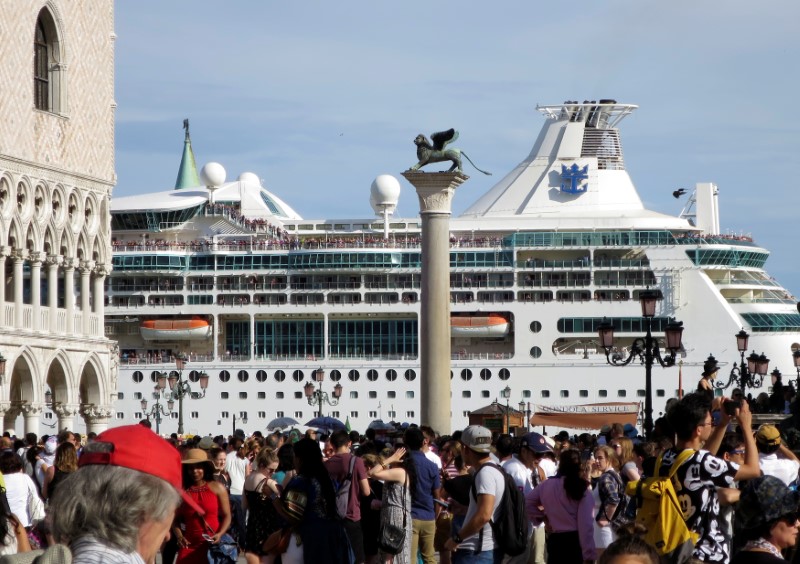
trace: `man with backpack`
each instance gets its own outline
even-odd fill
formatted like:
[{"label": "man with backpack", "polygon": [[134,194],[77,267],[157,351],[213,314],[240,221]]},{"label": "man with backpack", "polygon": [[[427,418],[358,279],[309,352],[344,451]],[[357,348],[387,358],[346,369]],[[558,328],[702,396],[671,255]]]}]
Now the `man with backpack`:
[{"label": "man with backpack", "polygon": [[336,492],[337,511],[343,520],[346,532],[355,556],[355,564],[362,564],[366,561],[361,523],[360,496],[369,496],[371,490],[363,460],[350,452],[352,443],[348,432],[343,429],[332,432],[329,440],[335,452],[324,463],[334,485]]},{"label": "man with backpack", "polygon": [[[756,445],[751,431],[752,415],[746,402],[734,410],[734,415],[728,415],[725,409],[721,409],[721,422],[714,428],[711,412],[711,398],[704,393],[693,393],[685,396],[672,407],[666,416],[676,435],[675,447],[664,452],[656,469],[657,476],[673,475],[672,481],[685,525],[696,540],[692,552],[683,556],[673,553],[672,561],[677,562],[727,564],[730,560],[728,549],[730,541],[721,522],[719,501],[716,487],[731,488],[735,481],[754,478],[760,475]],[[745,450],[744,464],[740,465],[716,457],[710,452],[717,452],[731,419],[736,419],[743,430]],[[664,545],[664,540],[675,528],[676,523],[663,523],[660,532],[656,526],[648,535],[665,533],[660,540],[647,537],[659,550],[659,544]],[[637,514],[637,521],[641,519],[642,506]]]}]

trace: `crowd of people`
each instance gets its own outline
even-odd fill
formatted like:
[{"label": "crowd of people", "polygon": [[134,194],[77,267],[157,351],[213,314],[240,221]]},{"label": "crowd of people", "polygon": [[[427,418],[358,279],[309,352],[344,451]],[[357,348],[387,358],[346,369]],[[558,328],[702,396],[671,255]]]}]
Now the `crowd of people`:
[{"label": "crowd of people", "polygon": [[[428,427],[412,425],[392,436],[336,430],[324,436],[313,430],[232,435],[163,439],[144,424],[116,428],[83,438],[66,430],[53,438],[28,435],[18,442],[8,435],[0,439],[0,469],[3,475],[0,562],[154,562],[158,553],[163,563],[236,562],[240,550],[248,563],[410,563],[655,564],[663,562],[767,564],[795,558],[800,497],[796,490],[800,462],[774,425],[761,425],[754,434],[748,401],[712,397],[701,391],[671,403],[666,415],[646,440],[630,425],[615,424],[572,437],[565,431],[551,438],[532,431],[522,436],[499,435],[477,424],[445,436]],[[679,520],[692,539],[688,551],[668,553],[644,527],[642,489],[659,477],[671,481],[680,507]],[[523,510],[524,530],[510,546],[504,526],[515,498]]]}]

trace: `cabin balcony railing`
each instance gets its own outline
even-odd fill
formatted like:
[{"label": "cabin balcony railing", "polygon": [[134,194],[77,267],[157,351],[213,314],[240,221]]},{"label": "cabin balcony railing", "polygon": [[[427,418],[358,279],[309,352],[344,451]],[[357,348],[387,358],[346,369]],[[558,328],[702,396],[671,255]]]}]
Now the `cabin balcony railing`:
[{"label": "cabin balcony railing", "polygon": [[[0,313],[3,326],[10,328],[14,328],[25,331],[37,331],[47,334],[67,334],[93,336],[103,336],[103,329],[99,315],[89,313],[89,332],[84,334],[83,325],[83,313],[77,310],[74,311],[71,326],[68,321],[65,309],[57,308],[54,331],[51,333],[51,310],[46,306],[40,305],[38,319],[34,319],[34,307],[29,304],[22,304],[21,309],[21,323],[17,327],[15,313],[15,304],[6,302]],[[38,322],[35,327],[34,321]]]}]

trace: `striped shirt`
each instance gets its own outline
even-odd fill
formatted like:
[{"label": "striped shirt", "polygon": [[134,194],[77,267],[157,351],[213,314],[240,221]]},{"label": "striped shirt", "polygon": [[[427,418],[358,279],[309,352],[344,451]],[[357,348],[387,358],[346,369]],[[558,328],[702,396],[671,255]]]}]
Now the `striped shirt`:
[{"label": "striped shirt", "polygon": [[86,536],[73,541],[70,545],[70,549],[73,555],[73,564],[146,564],[138,552],[126,553],[119,549],[103,544],[100,540],[93,537]]}]

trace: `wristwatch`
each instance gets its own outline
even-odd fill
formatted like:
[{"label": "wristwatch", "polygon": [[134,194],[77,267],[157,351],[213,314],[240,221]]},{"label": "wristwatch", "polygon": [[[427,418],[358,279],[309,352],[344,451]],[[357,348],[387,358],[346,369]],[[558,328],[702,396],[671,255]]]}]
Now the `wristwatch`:
[{"label": "wristwatch", "polygon": [[463,542],[463,540],[457,531],[456,533],[453,533],[452,540],[457,544],[459,544]]}]

